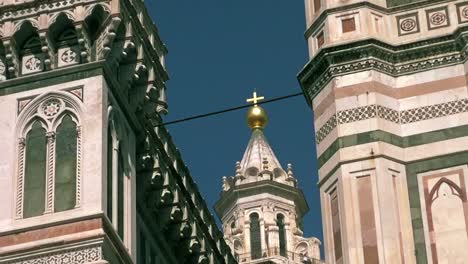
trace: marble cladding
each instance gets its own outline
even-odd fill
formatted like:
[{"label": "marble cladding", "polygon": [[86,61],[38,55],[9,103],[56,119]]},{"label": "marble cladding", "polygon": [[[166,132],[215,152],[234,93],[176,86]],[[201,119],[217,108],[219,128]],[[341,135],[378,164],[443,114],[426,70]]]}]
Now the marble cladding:
[{"label": "marble cladding", "polygon": [[[306,34],[309,45],[310,58],[314,57],[322,47],[333,46],[353,41],[361,40],[372,37],[393,45],[399,45],[420,39],[445,35],[451,33],[459,27],[465,26],[468,21],[468,2],[460,0],[458,1],[443,2],[439,4],[428,4],[426,0],[407,8],[392,9],[386,8],[386,4],[381,1],[347,1],[348,8],[344,8],[343,4],[333,4],[329,1],[324,1],[319,11],[313,9],[313,1],[307,1],[306,8],[308,27]],[[350,24],[350,18],[354,21],[353,25]],[[319,34],[325,38],[319,38]],[[323,41],[322,46],[318,43]]]}]

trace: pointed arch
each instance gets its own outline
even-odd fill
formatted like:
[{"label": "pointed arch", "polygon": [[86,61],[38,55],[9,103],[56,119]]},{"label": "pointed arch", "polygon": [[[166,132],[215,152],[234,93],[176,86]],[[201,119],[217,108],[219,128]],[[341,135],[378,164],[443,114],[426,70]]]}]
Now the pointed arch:
[{"label": "pointed arch", "polygon": [[[80,124],[81,108],[81,102],[77,101],[72,95],[64,92],[54,92],[39,96],[31,101],[19,115],[15,130],[19,138],[18,151],[18,161],[16,195],[16,219],[40,215],[44,213],[50,213],[72,209],[81,205],[81,163],[82,155],[81,151],[82,133]],[[28,185],[30,180],[29,169],[35,167],[41,167],[33,171],[41,171],[45,163],[45,195],[43,201],[35,196],[39,187],[32,187]],[[38,125],[41,125],[41,136],[34,141],[29,140],[32,129],[38,131]],[[41,153],[31,156],[29,144],[38,144],[43,141],[45,145],[33,146],[38,151],[45,151],[45,154]],[[29,206],[34,199],[29,200],[30,195],[36,197],[34,206],[43,212],[31,210]],[[42,180],[37,182],[42,185]]]},{"label": "pointed arch", "polygon": [[52,13],[54,14],[50,15],[48,22],[49,22],[49,28],[57,22],[58,17],[63,15],[67,17],[70,21],[74,22],[77,20],[75,15],[72,11],[68,10],[63,10],[63,11],[56,13]]},{"label": "pointed arch", "polygon": [[250,225],[250,237],[251,255],[251,259],[258,259],[262,257],[261,240],[261,236],[260,223],[259,214],[255,212],[254,212],[249,215]]},{"label": "pointed arch", "polygon": [[15,130],[17,135],[24,136],[25,128],[33,117],[42,119],[47,125],[47,129],[50,131],[53,131],[53,124],[56,124],[56,118],[51,121],[53,122],[47,121],[46,117],[40,108],[49,99],[58,99],[62,104],[56,117],[60,117],[64,111],[69,111],[76,118],[78,123],[81,123],[82,109],[82,102],[75,97],[66,92],[58,91],[43,94],[31,100],[25,108],[20,112],[16,126]]},{"label": "pointed arch", "polygon": [[[445,177],[442,177],[433,187],[431,191],[428,196],[428,201],[425,202],[429,205],[430,205],[436,200],[438,196],[438,192],[440,188],[443,184],[447,184],[452,190],[453,194],[459,197],[460,197],[461,201],[466,202],[466,195],[464,191],[459,186],[449,179]],[[457,192],[453,192],[454,189]]]},{"label": "pointed arch", "polygon": [[67,111],[62,117],[56,130],[55,143],[55,156],[54,193],[54,212],[66,211],[75,208],[76,204],[77,157],[78,141],[77,124],[69,113]]},{"label": "pointed arch", "polygon": [[89,7],[86,12],[86,17],[84,21],[86,27],[92,44],[96,41],[99,35],[99,31],[100,33],[103,29],[103,26],[105,21],[109,16],[110,12],[109,8],[104,5],[98,4],[95,5],[90,7]]},{"label": "pointed arch", "polygon": [[279,251],[281,256],[283,256],[287,257],[287,236],[285,228],[285,218],[283,214],[279,213],[276,217],[276,223],[278,228],[279,242]]},{"label": "pointed arch", "polygon": [[22,186],[22,190],[24,190],[24,198],[22,202],[23,210],[23,217],[26,218],[37,216],[43,214],[45,210],[46,186],[47,154],[46,130],[40,120],[34,120],[29,130],[26,135],[25,143],[25,153],[24,186]]},{"label": "pointed arch", "polygon": [[127,217],[125,211],[125,180],[126,175],[128,175],[127,170],[128,166],[126,156],[129,153],[127,147],[126,141],[121,139],[128,139],[126,130],[123,123],[124,119],[118,107],[108,106],[107,147],[107,190],[107,215],[121,239],[124,240],[125,236],[125,227],[128,223]]},{"label": "pointed arch", "polygon": [[54,19],[56,19],[55,23],[51,24],[49,31],[49,39],[51,40],[54,51],[56,55],[55,61],[57,67],[60,67],[78,64],[81,63],[81,49],[78,42],[78,34],[73,22],[66,13],[62,12]]},{"label": "pointed arch", "polygon": [[30,20],[25,20],[27,21],[22,22],[17,25],[17,30],[13,35],[16,45],[16,51],[18,55],[21,66],[21,74],[27,74],[31,73],[40,72],[44,70],[44,55],[42,51],[41,39],[38,33],[38,26],[33,24]]}]

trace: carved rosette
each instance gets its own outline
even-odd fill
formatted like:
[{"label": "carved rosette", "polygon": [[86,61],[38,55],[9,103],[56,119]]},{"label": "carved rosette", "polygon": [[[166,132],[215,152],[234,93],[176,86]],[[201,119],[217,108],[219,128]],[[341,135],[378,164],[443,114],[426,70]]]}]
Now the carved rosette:
[{"label": "carved rosette", "polygon": [[[62,117],[61,113],[65,111],[69,113],[76,118],[78,117],[77,109],[71,107],[77,102],[70,103],[71,97],[63,96],[52,96],[45,98],[39,102],[32,102],[28,104],[22,112],[29,112],[32,117],[24,118],[26,123],[37,116],[42,117],[44,127],[48,129],[46,136],[46,181],[45,192],[46,194],[44,214],[50,214],[54,212],[55,172],[56,158],[56,130],[57,124],[60,120],[58,118]],[[18,145],[18,156],[17,179],[15,209],[15,219],[23,219],[23,210],[25,166],[25,148],[26,150],[25,138],[20,138]],[[76,133],[76,194],[75,208],[81,206],[82,190],[81,176],[82,150],[82,128],[79,124],[79,120],[74,120],[77,122]],[[34,107],[34,111],[26,110],[28,106]],[[27,135],[27,130],[22,132],[22,136]]]}]

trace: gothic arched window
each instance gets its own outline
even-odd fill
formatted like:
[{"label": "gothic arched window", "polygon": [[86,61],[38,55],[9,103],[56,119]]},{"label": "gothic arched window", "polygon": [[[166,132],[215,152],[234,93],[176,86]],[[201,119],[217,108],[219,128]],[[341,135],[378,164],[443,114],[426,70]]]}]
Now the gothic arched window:
[{"label": "gothic arched window", "polygon": [[112,223],[113,219],[113,198],[112,200],[113,194],[113,159],[114,153],[113,155],[114,149],[112,130],[110,123],[108,127],[107,142],[107,216]]},{"label": "gothic arched window", "polygon": [[77,126],[70,115],[65,115],[57,129],[55,143],[56,147],[55,164],[55,192],[54,211],[57,212],[73,209],[76,204],[76,190],[77,148]]},{"label": "gothic arched window", "polygon": [[[45,212],[46,170],[46,162],[47,152],[46,131],[43,127],[40,121],[34,121],[31,130],[27,133],[25,145],[25,155],[24,159],[25,163],[24,176],[24,187],[23,210],[23,218],[31,217],[41,215]],[[20,144],[24,144],[21,141]]]},{"label": "gothic arched window", "polygon": [[277,217],[277,223],[279,235],[279,239],[280,255],[283,256],[287,256],[286,243],[286,233],[285,228],[284,217],[282,214],[278,214]]},{"label": "gothic arched window", "polygon": [[127,133],[122,120],[120,111],[113,109],[110,105],[109,109],[109,113],[107,142],[107,215],[118,235],[124,242],[126,225],[127,227],[130,222],[130,217],[126,214],[126,210],[125,206],[129,199],[126,195],[129,174],[125,170],[127,167],[125,162],[129,154],[127,149],[128,143],[125,139],[128,138],[126,133]]},{"label": "gothic arched window", "polygon": [[118,155],[118,159],[117,180],[117,214],[118,215],[117,222],[117,231],[122,240],[124,239],[124,177],[125,177],[124,173],[124,169],[123,156],[121,148],[119,148]]},{"label": "gothic arched window", "polygon": [[72,107],[78,107],[74,101],[63,95],[47,96],[29,103],[27,108],[21,110],[19,121],[19,131],[21,135],[19,139],[18,164],[18,171],[16,191],[16,219],[25,218],[73,209],[79,206],[81,197],[80,184],[81,133],[76,110]]},{"label": "gothic arched window", "polygon": [[259,215],[256,213],[252,213],[250,216],[250,235],[251,253],[251,257],[252,259],[256,259],[261,258],[261,241],[260,228]]}]

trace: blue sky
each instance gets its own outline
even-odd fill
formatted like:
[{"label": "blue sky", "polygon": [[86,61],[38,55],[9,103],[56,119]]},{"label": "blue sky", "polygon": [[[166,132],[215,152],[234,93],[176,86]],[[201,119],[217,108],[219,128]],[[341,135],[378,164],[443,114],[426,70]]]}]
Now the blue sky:
[{"label": "blue sky", "polygon": [[[168,92],[169,113],[165,118],[165,122],[193,115],[215,111],[244,104],[246,98],[251,97],[254,88],[267,99],[299,92],[300,88],[296,76],[308,59],[306,42],[303,36],[305,28],[304,1],[268,0],[151,0],[146,2],[152,16],[169,51],[166,62],[171,79],[167,82]],[[240,160],[250,137],[250,131],[245,122],[245,109],[221,115],[168,126],[170,132],[183,157],[208,204],[212,208],[220,194],[222,176],[234,176],[236,161]],[[322,240],[322,232],[319,195],[317,185],[317,167],[313,127],[313,113],[302,96],[264,105],[271,121],[264,132],[284,169],[287,163],[292,163],[300,186],[306,195],[310,210],[304,220],[304,231],[306,236],[315,236]]]}]

